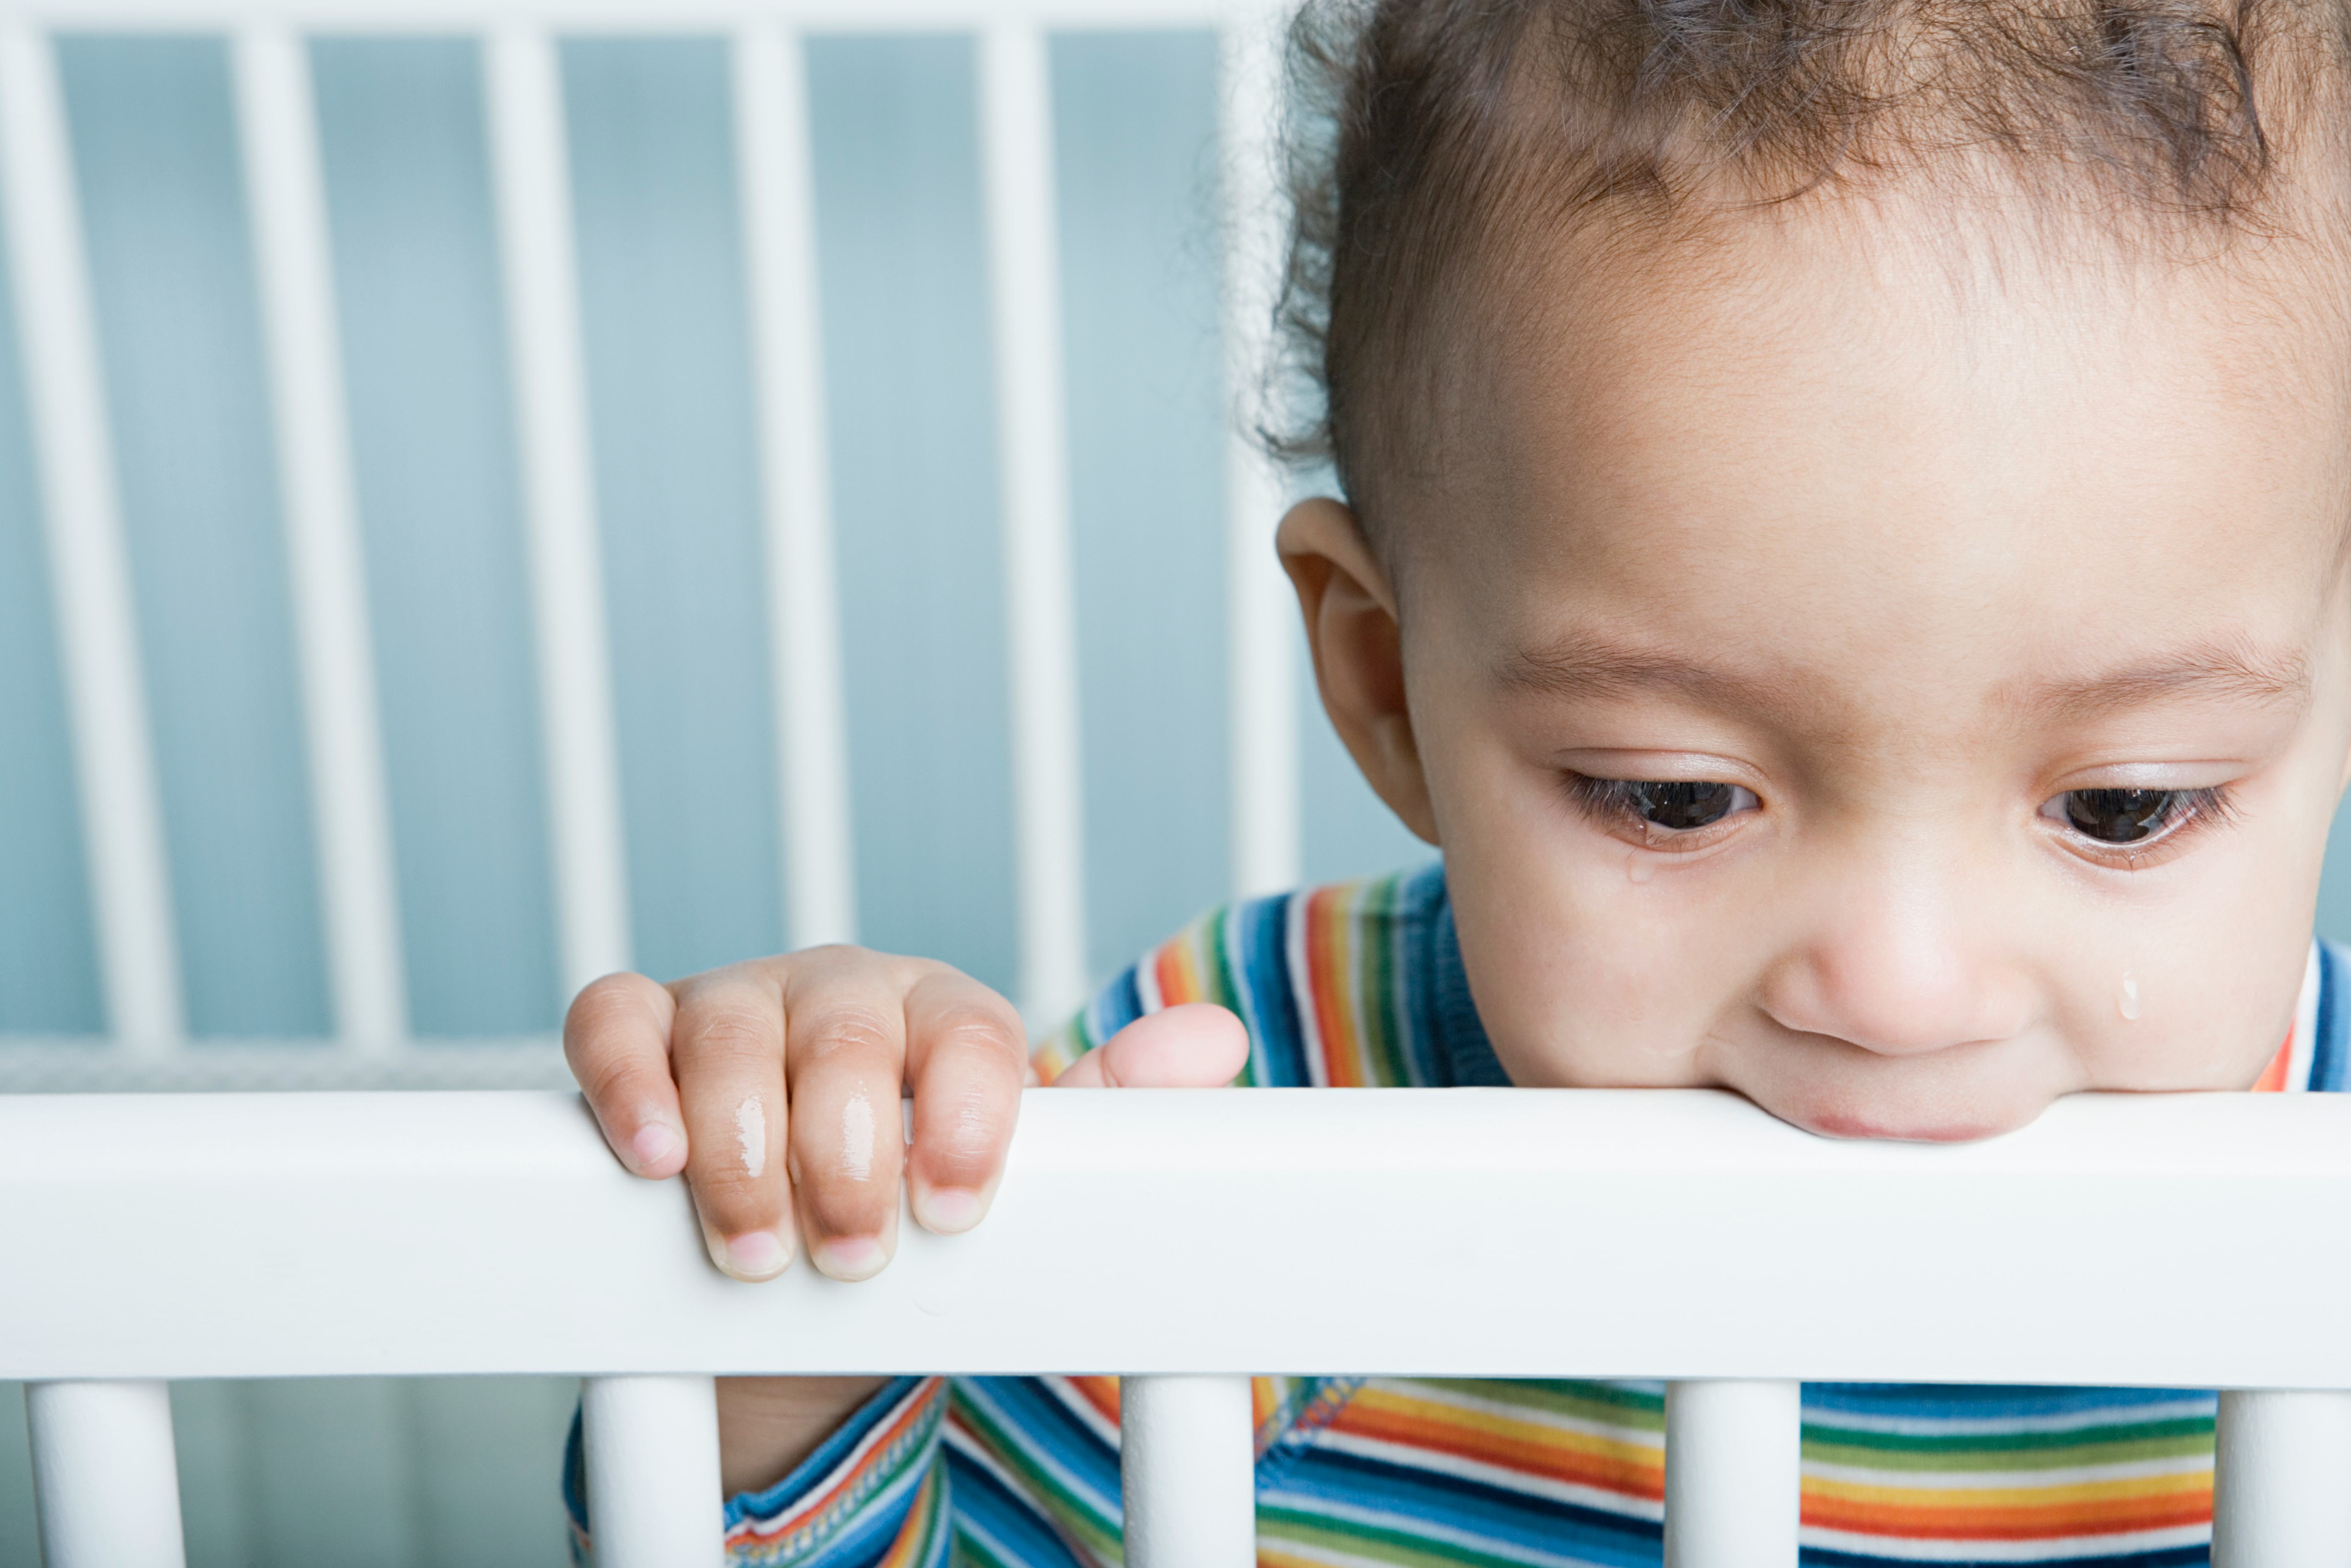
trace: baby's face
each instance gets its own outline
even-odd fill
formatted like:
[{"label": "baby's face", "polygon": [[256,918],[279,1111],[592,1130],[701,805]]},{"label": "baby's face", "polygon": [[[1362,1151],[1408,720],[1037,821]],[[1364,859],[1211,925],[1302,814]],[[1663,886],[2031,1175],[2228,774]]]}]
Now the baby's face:
[{"label": "baby's face", "polygon": [[[1954,284],[1949,248],[1855,244],[1794,223],[1745,238],[1727,277],[1680,270],[1564,308],[1482,370],[1443,476],[1403,503],[1400,718],[1336,715],[1384,795],[1443,846],[1472,988],[1503,1064],[1522,1085],[1728,1086],[1821,1133],[1924,1139],[1971,1138],[2021,1124],[2070,1091],[2246,1088],[2285,1039],[2304,971],[2324,842],[2351,747],[2351,678],[2339,550],[2346,513],[2336,340],[2237,275],[2008,263],[2007,280]],[[1333,710],[1378,706],[1380,639],[1363,620],[1397,603],[1383,575],[1335,549],[1340,592],[1308,599]],[[1284,526],[1294,563],[1344,515],[1313,502]]]}]

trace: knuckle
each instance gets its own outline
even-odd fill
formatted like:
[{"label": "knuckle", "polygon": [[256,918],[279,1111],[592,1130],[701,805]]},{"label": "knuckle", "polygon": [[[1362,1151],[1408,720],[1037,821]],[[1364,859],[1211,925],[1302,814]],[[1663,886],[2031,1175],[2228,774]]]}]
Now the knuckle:
[{"label": "knuckle", "polygon": [[681,1016],[677,1030],[679,1047],[700,1056],[730,1057],[758,1057],[773,1055],[778,1044],[776,1025],[771,1016],[745,1002],[700,1000]]},{"label": "knuckle", "polygon": [[647,1014],[648,988],[657,988],[647,977],[627,972],[604,976],[584,987],[575,998],[567,1013],[565,1034],[567,1042],[594,1043],[599,1038],[643,1019]]},{"label": "knuckle", "polygon": [[836,1003],[821,1009],[791,1031],[791,1048],[795,1053],[820,1060],[843,1054],[896,1058],[901,1051],[892,1020],[877,1008],[859,1003]]},{"label": "knuckle", "polygon": [[997,1009],[977,1001],[947,1003],[937,1015],[934,1025],[937,1047],[1008,1057],[1017,1061],[1026,1056],[1026,1042],[1017,1023]]}]

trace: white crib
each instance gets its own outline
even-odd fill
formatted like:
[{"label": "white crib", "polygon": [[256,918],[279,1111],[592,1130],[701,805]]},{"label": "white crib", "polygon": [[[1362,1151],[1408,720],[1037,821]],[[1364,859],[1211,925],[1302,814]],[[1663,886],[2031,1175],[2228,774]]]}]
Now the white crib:
[{"label": "white crib", "polygon": [[[849,798],[802,43],[811,32],[951,29],[980,37],[980,119],[1005,549],[1020,956],[1019,1001],[1031,1019],[1055,1017],[1081,1000],[1086,988],[1079,725],[1047,37],[1055,28],[1214,28],[1220,37],[1226,352],[1237,406],[1260,371],[1278,266],[1272,152],[1280,16],[1276,0],[0,0],[0,172],[112,1051],[0,1050],[0,1087],[541,1084],[564,1081],[550,1047],[417,1052],[409,1041],[407,993],[311,78],[304,40],[330,34],[443,33],[481,37],[536,640],[560,968],[568,989],[632,963],[612,700],[593,482],[557,37],[606,32],[720,35],[729,37],[760,442],[787,930],[794,946],[856,936]],[[60,31],[199,31],[230,36],[289,568],[336,1051],[189,1053],[162,814],[91,298],[53,36]],[[1290,886],[1297,880],[1298,829],[1294,655],[1285,588],[1270,549],[1280,489],[1236,423],[1228,460],[1232,883],[1241,894]]]},{"label": "white crib", "polygon": [[[1829,1142],[1794,1131],[1733,1096],[1706,1092],[1328,1091],[1231,1092],[1032,1092],[996,1211],[977,1232],[943,1240],[906,1226],[899,1260],[874,1282],[845,1286],[800,1269],[767,1286],[730,1282],[706,1262],[683,1187],[625,1175],[575,1096],[549,1092],[0,1098],[0,1257],[20,1261],[0,1296],[0,1377],[28,1379],[42,1530],[52,1568],[172,1568],[183,1560],[165,1378],[533,1372],[585,1375],[589,1494],[599,1563],[613,1568],[714,1563],[720,1529],[712,1373],[1123,1371],[1127,1561],[1143,1568],[1238,1568],[1253,1561],[1249,1371],[1667,1377],[1666,1560],[1676,1568],[1791,1568],[1798,1551],[1798,1380],[2043,1382],[2221,1387],[2215,1561],[2222,1568],[2314,1568],[2351,1563],[2351,1343],[2332,1306],[2351,1291],[2351,1097],[2080,1096],[2014,1135],[1959,1147]],[[1584,1288],[1593,1257],[1608,1258],[1609,1290]]]},{"label": "white crib", "polygon": [[[876,1283],[731,1284],[704,1261],[681,1189],[627,1178],[568,1094],[0,1097],[0,1378],[28,1381],[44,1537],[53,1568],[152,1568],[182,1561],[165,1380],[193,1377],[544,1372],[584,1375],[598,1557],[616,1568],[716,1560],[713,1373],[1123,1370],[1130,1561],[1147,1568],[1223,1568],[1249,1561],[1247,1370],[1668,1376],[1667,1559],[1682,1568],[1791,1564],[1796,1550],[1797,1379],[1991,1380],[2224,1387],[2216,1556],[2228,1568],[2351,1564],[2351,1347],[2325,1310],[2351,1287],[2339,1219],[2351,1207],[2351,1103],[2334,1096],[2068,1101],[2023,1134],[1961,1150],[1824,1144],[1719,1095],[1394,1092],[1032,1096],[998,1214],[974,1237],[943,1242],[908,1228],[902,1259]],[[106,1054],[0,1051],[0,1084],[390,1083],[560,1082],[552,1049],[420,1052],[412,1047],[305,37],[329,32],[459,31],[482,36],[532,577],[563,972],[573,984],[630,963],[630,930],[554,37],[599,30],[720,31],[732,38],[761,439],[791,940],[852,937],[855,921],[800,42],[810,31],[938,27],[977,31],[1013,680],[1023,1009],[1057,1016],[1084,990],[1077,716],[1045,37],[1055,26],[1209,26],[1223,38],[1226,351],[1236,392],[1258,369],[1276,249],[1270,154],[1277,15],[1271,0],[0,0],[0,170],[113,1044]],[[51,35],[59,28],[210,30],[231,35],[271,382],[339,1050],[302,1060],[185,1051],[178,952],[90,297]],[[1296,733],[1284,592],[1267,547],[1277,484],[1237,434],[1228,461],[1234,888],[1257,893],[1297,878]],[[1649,1292],[1587,1298],[1565,1260],[1598,1238]],[[1226,1312],[1238,1281],[1270,1311]],[[1024,1310],[1042,1280],[1057,1292],[1050,1316]],[[1314,1305],[1333,1295],[1370,1305],[1335,1319]]]}]

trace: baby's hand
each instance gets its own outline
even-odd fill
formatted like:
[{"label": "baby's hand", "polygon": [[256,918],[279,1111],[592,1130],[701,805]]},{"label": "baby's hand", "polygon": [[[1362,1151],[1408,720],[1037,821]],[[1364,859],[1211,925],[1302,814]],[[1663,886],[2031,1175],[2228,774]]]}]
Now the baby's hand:
[{"label": "baby's hand", "polygon": [[[711,1257],[726,1274],[756,1281],[782,1272],[802,1237],[818,1269],[840,1280],[864,1280],[882,1270],[894,1250],[902,1168],[916,1220],[934,1232],[961,1232],[979,1221],[997,1188],[1027,1071],[1026,1039],[1016,1009],[993,991],[944,964],[832,946],[715,970],[665,986],[633,973],[611,976],[589,985],[573,1003],[564,1027],[566,1055],[611,1145],[630,1170],[653,1179],[686,1173]],[[1207,1087],[1228,1083],[1246,1059],[1247,1040],[1238,1018],[1219,1008],[1193,1003],[1144,1018],[1074,1064],[1058,1082],[1071,1087]],[[901,1137],[901,1088],[913,1092],[912,1146]]]}]

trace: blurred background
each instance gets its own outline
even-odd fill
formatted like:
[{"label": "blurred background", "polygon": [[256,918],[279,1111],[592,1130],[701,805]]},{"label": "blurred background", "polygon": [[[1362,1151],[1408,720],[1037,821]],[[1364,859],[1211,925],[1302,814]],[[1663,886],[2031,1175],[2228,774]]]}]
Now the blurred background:
[{"label": "blurred background", "polygon": [[[552,1031],[563,1009],[516,431],[479,47],[469,38],[325,39],[311,45],[413,1035],[449,1051]],[[162,805],[191,1052],[264,1042],[319,1051],[334,1029],[265,353],[227,45],[217,37],[63,37],[57,57],[87,245]],[[1009,992],[1018,967],[1002,547],[974,38],[907,35],[812,38],[807,59],[862,938],[947,959]],[[786,937],[755,416],[726,49],[716,38],[569,39],[560,49],[636,965],[666,977],[778,949]],[[1232,411],[1222,359],[1217,44],[1209,31],[1054,35],[1050,49],[1077,589],[1088,967],[1102,977],[1228,894],[1230,879],[1225,462]],[[175,1385],[184,1508],[193,1564],[550,1564],[565,1561],[556,1470],[575,1388],[561,1380],[339,1380]],[[106,1048],[108,1024],[16,318],[0,309],[0,1085],[10,1049]],[[1301,674],[1303,874],[1331,881],[1424,858],[1353,776]],[[19,1390],[0,1384],[0,1568],[37,1563]]]},{"label": "blurred background", "polygon": [[[446,1051],[550,1033],[563,1009],[525,533],[479,47],[468,38],[400,37],[311,45],[413,1035]],[[182,964],[188,1046],[320,1050],[334,1029],[264,349],[227,47],[218,37],[64,37],[57,55],[90,270]],[[813,38],[807,53],[861,937],[946,959],[1008,992],[1018,977],[1006,612],[974,39],[902,35]],[[636,966],[670,977],[779,948],[786,935],[755,413],[726,50],[716,38],[569,39],[559,49]],[[1225,479],[1232,415],[1221,340],[1217,40],[1207,31],[1054,35],[1050,48],[1077,592],[1087,967],[1099,978],[1228,894],[1231,862]],[[552,1379],[183,1383],[173,1392],[193,1564],[528,1565],[566,1562],[556,1473],[575,1387]],[[16,319],[0,309],[0,1085],[12,1051],[106,1050],[108,1025]],[[1425,857],[1359,783],[1315,707],[1299,660],[1302,876],[1333,881]],[[37,1563],[19,1390],[0,1384],[0,1568]],[[2351,937],[2351,873],[2339,835],[2318,925]]]}]

